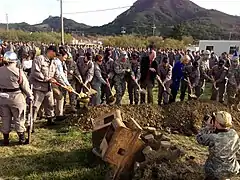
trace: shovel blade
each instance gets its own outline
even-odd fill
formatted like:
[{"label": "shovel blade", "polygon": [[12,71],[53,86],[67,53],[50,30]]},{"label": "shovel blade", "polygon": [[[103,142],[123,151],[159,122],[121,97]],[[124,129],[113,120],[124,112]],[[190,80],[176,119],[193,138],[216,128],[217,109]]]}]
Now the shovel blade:
[{"label": "shovel blade", "polygon": [[189,95],[191,99],[197,99],[197,96],[195,94],[191,94]]},{"label": "shovel blade", "polygon": [[147,94],[147,91],[144,89],[140,89],[140,93],[143,94]]},{"label": "shovel blade", "polygon": [[97,91],[96,90],[91,88],[88,93],[89,96],[96,95],[97,93]]}]

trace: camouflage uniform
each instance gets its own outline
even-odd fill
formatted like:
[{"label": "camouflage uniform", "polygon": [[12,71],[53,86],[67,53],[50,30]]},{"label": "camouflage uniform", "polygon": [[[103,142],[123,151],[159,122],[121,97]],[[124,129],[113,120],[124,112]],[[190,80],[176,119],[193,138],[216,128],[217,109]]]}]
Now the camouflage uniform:
[{"label": "camouflage uniform", "polygon": [[140,65],[137,61],[137,63],[131,63],[131,68],[132,72],[131,76],[133,76],[128,78],[130,78],[128,81],[128,92],[129,96],[130,104],[133,104],[133,101],[137,106],[139,102],[139,92],[138,88],[136,84],[132,78],[133,77],[134,77],[137,82],[139,81],[141,76],[140,69]]},{"label": "camouflage uniform", "polygon": [[237,105],[239,103],[240,99],[240,90],[238,88],[240,85],[240,65],[235,66],[237,67],[232,66],[229,68],[228,75],[228,81],[227,90],[228,102],[231,107],[233,104]]},{"label": "camouflage uniform", "polygon": [[200,78],[199,82],[195,89],[196,89],[196,96],[199,97],[203,94],[205,87],[206,80],[210,81],[208,80],[212,81],[211,77],[208,74],[210,69],[209,66],[209,60],[200,59],[199,62]]},{"label": "camouflage uniform", "polygon": [[[191,94],[191,90],[189,85],[188,82],[188,78],[189,78],[191,85],[194,91],[195,88],[196,90],[196,88],[199,83],[200,75],[200,71],[198,67],[194,67],[191,65],[189,65],[184,67],[184,79],[181,80],[181,93],[180,97],[181,101],[183,101],[185,97],[186,90],[188,89],[188,94]],[[191,99],[189,95],[188,97],[189,101]]]},{"label": "camouflage uniform", "polygon": [[217,96],[219,96],[219,102],[224,102],[224,95],[226,88],[226,79],[228,71],[228,70],[225,66],[221,67],[220,67],[217,65],[213,67],[210,74],[211,74],[214,79],[214,80],[216,83],[216,87],[220,89],[218,90],[216,90],[213,84],[212,89],[212,93],[211,100],[217,100]]},{"label": "camouflage uniform", "polygon": [[115,74],[114,79],[114,87],[116,91],[116,104],[119,105],[121,104],[122,96],[123,98],[126,88],[126,71],[127,69],[131,69],[131,66],[128,60],[127,59],[124,63],[122,60],[122,58],[121,58],[116,61],[115,60],[114,66],[114,70]]},{"label": "camouflage uniform", "polygon": [[226,130],[225,129],[220,131],[221,130],[212,131],[214,130],[208,127],[204,127],[199,133],[196,138],[199,144],[210,147],[209,148],[209,155],[204,167],[205,169],[205,173],[207,177],[207,179],[216,179],[229,178],[234,175],[236,175],[239,173],[240,167],[236,156],[238,152],[239,154],[240,145],[240,141],[239,137],[237,133],[234,129]]},{"label": "camouflage uniform", "polygon": [[[112,89],[113,84],[114,70],[114,60],[112,58],[106,59],[108,58],[104,58],[102,65],[100,66],[101,70],[102,76],[104,79],[105,80],[109,79],[108,80]],[[109,101],[109,97],[111,96],[111,92],[109,91],[111,91],[107,85],[102,84],[102,89],[101,100],[104,101],[104,96],[106,96],[106,102],[108,105]]]},{"label": "camouflage uniform", "polygon": [[[77,65],[75,61],[72,60],[74,59],[68,59],[66,62],[67,69],[68,71],[67,78],[73,89],[76,89],[76,85],[77,81],[75,77],[75,76],[80,78],[80,80],[81,80],[79,71],[77,67]],[[73,93],[69,93],[70,103],[70,104],[72,108],[72,109],[74,109],[73,107],[77,106],[76,105],[76,95]]]}]

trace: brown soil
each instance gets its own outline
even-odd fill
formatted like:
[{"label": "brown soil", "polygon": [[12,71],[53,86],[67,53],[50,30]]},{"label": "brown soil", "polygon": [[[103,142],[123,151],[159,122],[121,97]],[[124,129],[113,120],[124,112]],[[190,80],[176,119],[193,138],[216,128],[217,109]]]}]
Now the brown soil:
[{"label": "brown soil", "polygon": [[93,119],[117,109],[121,109],[123,120],[127,121],[131,118],[134,118],[142,127],[147,126],[154,127],[158,129],[170,131],[173,133],[179,133],[183,134],[188,135],[196,134],[199,129],[202,125],[203,118],[205,114],[209,114],[215,111],[220,110],[224,110],[229,112],[232,114],[234,121],[234,127],[237,131],[240,130],[240,113],[235,111],[231,111],[229,108],[222,104],[214,101],[204,100],[206,101],[193,101],[179,102],[165,106],[161,107],[157,105],[140,105],[136,106],[132,105],[125,105],[118,107],[112,106],[89,107],[87,111],[86,109],[79,113],[78,117],[71,118],[69,122],[72,125],[78,126],[85,131],[91,131],[92,127],[91,119]]}]

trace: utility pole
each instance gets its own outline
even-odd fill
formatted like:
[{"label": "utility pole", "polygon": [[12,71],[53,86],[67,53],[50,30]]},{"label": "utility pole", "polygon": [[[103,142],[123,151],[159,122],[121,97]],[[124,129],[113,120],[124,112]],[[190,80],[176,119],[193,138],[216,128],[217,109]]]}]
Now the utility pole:
[{"label": "utility pole", "polygon": [[153,24],[152,29],[152,34],[154,37],[156,28],[155,24]]},{"label": "utility pole", "polygon": [[63,13],[63,0],[60,0],[60,10],[61,24],[61,40],[63,46],[64,44],[64,28]]},{"label": "utility pole", "polygon": [[8,14],[6,14],[6,27],[7,33],[9,30],[9,25],[8,18]]},{"label": "utility pole", "polygon": [[232,34],[232,32],[230,32],[229,35],[229,40],[231,40]]}]

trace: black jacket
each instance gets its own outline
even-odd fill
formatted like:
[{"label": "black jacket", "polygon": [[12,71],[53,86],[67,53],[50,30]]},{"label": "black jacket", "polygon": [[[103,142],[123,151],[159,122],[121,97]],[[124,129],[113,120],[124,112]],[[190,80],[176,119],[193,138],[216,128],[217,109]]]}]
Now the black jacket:
[{"label": "black jacket", "polygon": [[[150,60],[148,56],[146,56],[142,58],[140,66],[141,65],[140,69],[141,73],[141,75],[140,82],[144,82],[147,78],[148,77],[148,73],[150,73],[150,79],[154,85],[154,82],[156,78],[158,65],[156,61],[154,60],[151,64],[150,66]],[[153,72],[149,70],[149,68],[153,68],[157,71],[155,72]]]}]

